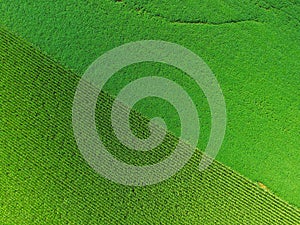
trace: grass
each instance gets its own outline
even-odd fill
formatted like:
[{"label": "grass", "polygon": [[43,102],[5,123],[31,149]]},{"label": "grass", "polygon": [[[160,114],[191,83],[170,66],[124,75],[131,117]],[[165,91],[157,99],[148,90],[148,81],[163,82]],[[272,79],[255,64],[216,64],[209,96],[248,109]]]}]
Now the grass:
[{"label": "grass", "polygon": [[[58,64],[6,30],[0,29],[0,44],[1,102],[3,106],[1,113],[2,122],[0,140],[1,146],[6,146],[1,150],[0,197],[1,224],[171,224],[299,224],[300,212],[277,197],[220,163],[215,161],[209,169],[200,174],[197,168],[201,152],[197,151],[190,162],[175,176],[159,185],[135,188],[116,184],[98,175],[87,165],[76,146],[71,125],[72,100],[79,77]],[[103,92],[98,99],[97,118],[107,122],[110,114],[109,109],[114,99]],[[124,150],[112,136],[111,127],[106,123],[99,123],[98,128],[105,143],[111,142],[119,152],[120,156],[124,158]],[[135,112],[131,118],[138,130],[146,124],[148,120]],[[171,135],[166,141],[173,145],[177,140]]]},{"label": "grass", "polygon": [[[129,1],[117,2],[106,0],[100,2],[95,0],[85,1],[71,1],[59,3],[40,1],[12,1],[0,3],[1,23],[37,46],[60,62],[64,66],[73,70],[78,75],[82,74],[90,63],[106,51],[127,42],[145,39],[158,39],[178,43],[190,49],[199,55],[206,61],[217,77],[225,96],[228,114],[228,129],[223,146],[218,156],[219,161],[253,181],[261,182],[277,195],[295,206],[300,207],[299,184],[299,158],[297,153],[300,147],[299,132],[300,121],[299,94],[300,81],[299,77],[300,63],[295,56],[300,55],[299,40],[299,17],[300,7],[298,1],[226,1],[203,1],[202,5],[190,0],[185,2],[175,1],[171,4],[165,1]],[[17,171],[22,163],[28,162],[21,156],[31,150],[40,149],[39,156],[45,155],[48,149],[54,149],[50,158],[61,160],[56,154],[68,145],[70,149],[76,145],[66,142],[64,132],[59,132],[55,124],[63,118],[67,121],[69,116],[47,106],[47,101],[54,105],[58,94],[65,95],[73,93],[76,81],[64,81],[68,88],[61,86],[61,91],[42,101],[39,91],[45,88],[52,92],[51,85],[56,85],[63,80],[63,74],[70,74],[56,64],[42,63],[46,56],[30,53],[38,57],[28,62],[31,66],[20,64],[18,68],[13,67],[15,73],[37,73],[42,66],[61,68],[51,79],[39,84],[39,88],[31,86],[26,93],[24,86],[30,85],[30,75],[25,76],[27,80],[11,80],[12,74],[5,76],[1,74],[1,87],[15,87],[9,95],[1,95],[3,106],[10,99],[12,107],[21,107],[16,112],[28,114],[13,117],[5,108],[1,109],[5,116],[1,119],[5,125],[1,140],[8,151],[1,152],[15,169],[7,185],[18,186],[29,173],[31,166],[25,167],[26,171],[18,178]],[[145,63],[125,68],[114,76],[106,86],[106,91],[115,96],[123,86],[136,78],[153,74],[174,80],[183,86],[197,103],[201,124],[201,137],[198,147],[204,149],[208,136],[210,120],[205,98],[192,81],[186,78],[182,72],[163,65]],[[7,214],[16,212],[15,207],[21,210],[24,206],[29,220],[37,216],[41,220],[42,216],[35,215],[37,211],[29,205],[25,207],[24,202],[30,198],[31,188],[35,188],[35,197],[42,189],[47,189],[41,193],[64,193],[41,201],[32,200],[32,204],[40,207],[42,203],[46,204],[41,210],[50,213],[60,205],[58,214],[73,221],[79,212],[73,213],[63,208],[72,204],[61,200],[58,196],[78,204],[83,208],[80,198],[71,199],[71,193],[54,186],[65,180],[56,181],[56,177],[71,173],[55,169],[55,165],[61,165],[50,160],[44,170],[33,169],[37,175],[48,179],[48,167],[56,174],[51,181],[52,187],[47,187],[36,177],[19,187],[24,191],[8,194],[23,203],[18,207],[12,202],[12,208],[6,209]],[[178,210],[174,204],[164,209],[162,202],[176,198],[165,195],[161,199],[160,206],[155,210],[154,193],[144,197],[145,192],[140,190],[141,195],[151,203],[152,209],[158,214],[168,211],[166,218],[178,222],[185,222],[179,217],[189,213],[187,221],[201,221],[196,211],[208,202],[197,202],[196,196],[203,196],[201,190],[186,193],[180,188],[180,193],[184,192],[180,199],[188,205],[194,203],[190,211],[181,203]],[[148,99],[135,106],[138,111],[150,118],[159,115],[165,115],[169,130],[178,135],[178,119],[174,110],[171,106],[156,99]],[[114,154],[129,162],[140,163],[153,162],[163,155],[169,153],[163,151],[158,155],[148,155],[145,160],[144,155],[121,156],[116,149]],[[28,122],[25,117],[29,115],[36,116],[36,122],[52,119],[47,125],[52,129],[46,129],[41,125],[33,129],[35,120]],[[134,196],[129,188],[113,196],[118,199],[122,195]],[[22,140],[26,135],[41,141],[36,144]],[[125,206],[121,203],[117,206],[110,202],[116,209],[109,209],[114,213]],[[8,53],[2,52],[2,60],[12,60]],[[75,192],[85,186],[82,180],[82,184],[75,187]],[[93,215],[103,215],[99,212],[91,215],[85,221],[92,220]],[[66,106],[57,103],[61,110],[67,110]],[[122,217],[126,218],[126,213],[122,211],[120,218],[116,218],[115,222]],[[5,192],[10,193],[8,186],[2,186]],[[226,203],[223,209],[230,208],[232,203]],[[10,215],[19,219],[21,224],[21,215]],[[20,154],[13,153],[11,149],[18,149]],[[92,209],[88,208],[82,216],[89,213]],[[145,217],[152,218],[148,210]],[[185,187],[193,186],[190,180]],[[225,192],[216,194],[228,197]],[[61,102],[72,100],[70,96]],[[73,188],[73,182],[65,184]],[[6,202],[11,202],[14,198],[7,198]],[[264,217],[258,211],[258,218]],[[173,217],[177,209],[179,214]],[[134,212],[127,212],[133,217]],[[136,209],[130,202],[132,210]],[[0,206],[6,208],[8,203]],[[59,201],[51,206],[51,202]],[[212,223],[213,219],[205,221]],[[221,214],[219,220],[224,219]],[[21,56],[15,56],[14,60]]]},{"label": "grass", "polygon": [[[72,1],[61,3],[46,3],[42,1],[10,1],[1,5],[2,23],[10,29],[30,41],[52,56],[68,68],[72,68],[78,74],[82,74],[95,59],[108,50],[127,42],[145,39],[159,39],[178,43],[190,49],[202,57],[214,72],[220,84],[225,96],[228,114],[228,128],[223,146],[217,159],[254,181],[263,182],[278,195],[298,207],[300,203],[298,175],[300,170],[297,152],[300,147],[299,132],[299,79],[300,62],[294,57],[300,54],[299,41],[299,3],[290,1],[282,4],[278,1],[247,1],[243,2],[233,1],[225,4],[221,1],[206,2],[197,6],[193,0],[183,3],[176,1],[166,11],[167,1],[147,3],[143,1],[123,2],[89,0],[85,2]],[[132,79],[149,74],[154,74],[175,80],[188,90],[190,95],[197,103],[203,132],[198,147],[203,150],[208,136],[209,124],[206,101],[191,80],[186,79],[183,73],[161,66],[139,65],[126,68],[112,79],[111,85],[107,85],[106,90],[113,95]],[[156,113],[157,107],[144,107],[148,102],[140,104],[138,110],[149,117]],[[176,120],[176,114],[172,114],[168,127],[173,133],[178,134],[178,124]],[[162,113],[171,111],[169,105],[158,103]],[[183,14],[176,15],[182,3],[187,10]],[[223,13],[209,10],[216,5]],[[150,99],[149,104],[156,105],[155,101]],[[199,22],[189,23],[188,18]],[[195,13],[199,8],[206,9]],[[144,11],[135,9],[144,7]],[[175,23],[171,21],[180,21],[184,23]],[[224,14],[228,8],[232,9]]]}]

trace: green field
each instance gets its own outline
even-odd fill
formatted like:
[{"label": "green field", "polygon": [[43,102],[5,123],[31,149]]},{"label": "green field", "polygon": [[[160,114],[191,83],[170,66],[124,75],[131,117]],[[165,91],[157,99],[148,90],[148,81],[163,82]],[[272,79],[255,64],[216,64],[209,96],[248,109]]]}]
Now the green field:
[{"label": "green field", "polygon": [[[160,224],[298,224],[300,216],[299,211],[284,202],[300,207],[299,171],[300,79],[299,42],[300,38],[299,21],[300,4],[296,1],[281,3],[274,1],[204,1],[200,4],[191,0],[185,2],[175,1],[171,4],[166,1],[126,1],[120,2],[91,0],[85,2],[71,1],[59,3],[39,1],[12,1],[1,4],[1,24],[7,28],[1,30],[0,44],[1,98],[1,162],[0,211],[3,216],[0,220],[0,224],[93,224],[97,222],[104,224]],[[92,171],[81,156],[74,139],[71,122],[71,110],[75,89],[80,76],[95,59],[106,51],[125,43],[144,39],[166,40],[183,45],[202,57],[216,75],[224,94],[227,107],[228,124],[224,142],[215,162],[210,169],[201,174],[196,170],[202,152],[197,152],[191,161],[180,173],[161,184],[144,188],[134,188],[117,185],[101,177]],[[116,157],[133,164],[150,164],[169,154],[177,139],[169,135],[164,146],[148,154],[138,154],[117,144],[109,125],[109,110],[112,100],[110,96],[116,96],[122,87],[139,77],[154,75],[165,77],[175,81],[183,87],[197,104],[201,125],[201,134],[198,149],[204,149],[207,142],[210,126],[208,106],[205,98],[194,82],[182,72],[169,66],[153,63],[142,63],[125,68],[117,73],[105,86],[106,94],[99,98],[97,119],[103,140],[116,146],[110,150]],[[148,118],[163,116],[171,133],[179,135],[178,117],[171,105],[153,97],[139,103],[135,109]],[[139,114],[132,119],[140,129],[145,128],[147,121]],[[7,29],[33,43],[34,47],[11,34]],[[257,181],[264,183],[271,191],[265,191],[258,187]],[[54,58],[55,62],[36,48]]]}]

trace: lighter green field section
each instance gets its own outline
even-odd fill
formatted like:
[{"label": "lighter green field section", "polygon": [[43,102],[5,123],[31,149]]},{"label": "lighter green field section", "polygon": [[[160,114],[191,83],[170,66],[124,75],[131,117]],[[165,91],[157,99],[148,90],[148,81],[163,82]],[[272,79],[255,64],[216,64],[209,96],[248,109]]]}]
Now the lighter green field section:
[{"label": "lighter green field section", "polygon": [[[183,1],[130,1],[116,2],[107,0],[71,1],[60,2],[30,1],[13,1],[1,2],[1,23],[10,29],[33,43],[52,56],[68,68],[75,70],[78,74],[82,74],[95,59],[105,52],[124,43],[146,39],[154,39],[170,41],[183,45],[202,57],[216,75],[224,94],[227,106],[228,124],[225,140],[217,159],[254,181],[261,181],[280,197],[299,207],[300,203],[299,173],[300,169],[299,157],[300,141],[299,137],[300,117],[300,75],[300,50],[299,1],[230,1],[206,0],[199,3],[193,0]],[[198,147],[204,149],[208,139],[210,118],[206,100],[193,81],[181,72],[166,66],[150,64],[143,64],[125,68],[112,78],[106,89],[111,95],[116,95],[121,88],[132,80],[142,76],[155,75],[166,77],[176,81],[186,89],[197,105],[201,122],[201,135]],[[169,130],[175,134],[179,135],[179,125],[175,110],[169,105],[154,99],[148,99],[136,106],[138,110],[148,117],[161,115],[166,118]]]},{"label": "lighter green field section", "polygon": [[[270,193],[262,189],[247,179],[216,161],[205,171],[201,173],[196,169],[202,152],[197,150],[191,161],[174,177],[158,185],[134,188],[115,184],[99,176],[86,164],[75,143],[71,123],[72,102],[79,77],[53,61],[7,31],[0,29],[1,118],[0,155],[0,213],[1,211],[0,224],[143,224],[299,224],[300,212]],[[102,93],[99,98],[97,113],[98,129],[104,143],[113,146],[113,154],[125,160],[139,160],[138,156],[128,157],[127,153],[114,137],[109,123],[110,109],[113,100],[109,95]],[[169,134],[163,143],[167,144],[147,157],[156,160],[169,153],[168,147],[176,144],[176,138]],[[132,120],[137,133],[146,126],[148,120],[137,113],[133,113]]]}]

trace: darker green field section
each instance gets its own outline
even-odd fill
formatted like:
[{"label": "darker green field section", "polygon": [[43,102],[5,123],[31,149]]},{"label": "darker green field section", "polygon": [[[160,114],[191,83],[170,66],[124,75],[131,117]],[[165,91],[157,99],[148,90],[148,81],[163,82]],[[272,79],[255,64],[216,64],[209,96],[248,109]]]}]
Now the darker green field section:
[{"label": "darker green field section", "polygon": [[[209,169],[201,173],[196,169],[202,154],[198,149],[192,159],[177,175],[157,185],[140,188],[117,185],[96,174],[83,159],[76,145],[71,124],[72,103],[76,87],[80,78],[37,50],[4,29],[0,29],[0,67],[1,81],[0,85],[1,106],[0,161],[1,165],[0,182],[0,224],[170,224],[300,224],[300,212],[271,193],[264,190],[242,176],[216,161]],[[97,125],[103,141],[109,144],[119,146],[115,138],[112,138],[112,132],[108,122],[109,109],[114,99],[103,92],[99,97],[97,116],[100,121],[108,120]],[[132,120],[137,127],[146,127],[148,121],[138,113],[133,113]],[[170,151],[166,146],[162,146],[160,154],[147,156],[152,160],[156,160]],[[121,146],[114,149],[116,157],[129,160]],[[170,135],[164,140],[172,145],[176,144],[176,138]],[[131,153],[138,160],[130,163],[144,163]]]}]

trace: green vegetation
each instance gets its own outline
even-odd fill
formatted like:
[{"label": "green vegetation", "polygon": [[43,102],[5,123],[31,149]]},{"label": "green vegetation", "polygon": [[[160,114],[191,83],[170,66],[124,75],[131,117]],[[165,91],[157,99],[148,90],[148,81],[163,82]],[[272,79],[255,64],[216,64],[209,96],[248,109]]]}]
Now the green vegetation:
[{"label": "green vegetation", "polygon": [[[283,1],[274,0],[262,1],[231,1],[206,0],[198,4],[197,0],[177,1],[122,1],[102,0],[52,2],[23,0],[0,2],[1,24],[10,30],[33,43],[33,48],[1,29],[0,69],[1,73],[0,92],[1,125],[0,130],[1,173],[0,202],[1,224],[25,224],[38,223],[53,224],[68,223],[92,223],[101,221],[105,224],[127,222],[140,224],[142,219],[145,223],[190,223],[209,224],[218,223],[241,224],[233,220],[241,221],[245,224],[281,224],[274,221],[282,219],[282,224],[296,223],[299,212],[257,187],[252,183],[216,162],[212,168],[200,175],[196,170],[201,153],[197,152],[192,161],[175,177],[159,185],[143,189],[118,186],[93,173],[81,157],[74,140],[71,125],[71,105],[78,78],[74,74],[81,75],[92,62],[103,53],[124,43],[146,39],[164,40],[180,44],[190,49],[204,59],[217,77],[225,97],[228,115],[228,127],[224,143],[217,157],[218,161],[253,181],[261,181],[277,196],[300,208],[299,162],[300,92],[300,63],[298,59],[300,54],[300,2],[295,0]],[[105,91],[114,97],[127,83],[137,78],[154,74],[174,80],[183,87],[197,104],[201,125],[201,135],[198,149],[204,149],[207,142],[210,126],[208,106],[202,92],[198,90],[196,84],[182,72],[169,66],[151,63],[142,63],[125,68],[117,73],[106,85]],[[171,105],[155,98],[149,98],[138,103],[135,109],[147,117],[162,116],[166,119],[170,132],[179,135],[178,117]],[[113,154],[127,162],[139,164],[152,163],[168,154],[171,149],[163,147],[147,154],[138,154],[125,148],[128,154],[124,155],[124,145],[111,149]],[[116,142],[106,118],[103,133],[107,141]],[[99,104],[98,121],[108,116],[109,111],[102,110]],[[55,63],[35,49],[41,49],[60,63]],[[141,116],[136,114],[138,119],[133,119],[139,126],[145,126]],[[109,106],[111,102],[107,96],[99,99]],[[169,139],[174,146],[177,139],[170,135]],[[63,68],[71,68],[71,73]]]},{"label": "green vegetation", "polygon": [[[68,68],[82,74],[95,59],[108,50],[127,42],[146,39],[166,40],[180,44],[192,50],[206,61],[218,79],[226,99],[228,114],[228,128],[223,147],[217,159],[254,181],[261,181],[282,198],[293,204],[300,206],[299,184],[298,180],[300,168],[299,158],[297,153],[300,147],[299,133],[300,119],[299,112],[300,61],[296,58],[300,54],[299,41],[300,37],[299,20],[300,4],[296,1],[242,1],[206,1],[198,5],[192,0],[185,2],[175,0],[167,11],[168,1],[150,1],[132,1],[116,2],[108,0],[100,1],[93,0],[81,2],[75,0],[66,2],[18,1],[2,2],[1,13],[1,23],[42,49]],[[107,91],[113,95],[131,79],[145,75],[155,74],[174,79],[189,90],[189,93],[197,103],[202,126],[201,140],[198,147],[203,150],[207,139],[209,129],[205,101],[198,89],[179,72],[174,73],[167,68],[162,69],[145,65],[130,67],[117,75],[111,85],[107,85]],[[156,112],[157,107],[142,107],[142,103],[138,110],[149,117]],[[174,134],[178,133],[176,118],[167,125]],[[198,20],[199,23],[172,23],[171,21],[179,21]],[[181,4],[185,5],[186,11],[176,16]],[[160,104],[162,112],[169,112],[170,107]],[[216,6],[221,12],[212,10]],[[230,9],[227,13],[222,13]]]},{"label": "green vegetation", "polygon": [[[0,28],[1,96],[1,116],[2,120],[0,142],[5,148],[1,148],[0,198],[1,224],[140,224],[285,224],[294,224],[299,223],[300,213],[299,211],[230,169],[215,161],[211,167],[203,173],[199,173],[197,166],[202,153],[198,150],[192,160],[175,176],[159,185],[135,188],[115,184],[93,172],[81,156],[74,139],[71,123],[72,100],[79,77],[73,73],[64,69],[59,65],[35,49],[30,45],[4,30]],[[106,94],[102,93],[99,98],[97,116],[107,123],[109,116],[109,109],[113,99]],[[99,123],[98,127],[104,142],[112,144],[119,151],[120,157],[124,157],[125,152],[112,137],[110,126],[106,123]],[[139,129],[147,123],[147,119],[137,113],[133,113],[132,120]],[[176,138],[169,135],[165,142],[176,144]]]}]

